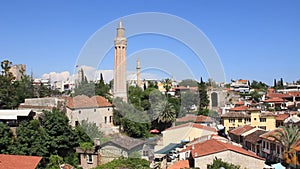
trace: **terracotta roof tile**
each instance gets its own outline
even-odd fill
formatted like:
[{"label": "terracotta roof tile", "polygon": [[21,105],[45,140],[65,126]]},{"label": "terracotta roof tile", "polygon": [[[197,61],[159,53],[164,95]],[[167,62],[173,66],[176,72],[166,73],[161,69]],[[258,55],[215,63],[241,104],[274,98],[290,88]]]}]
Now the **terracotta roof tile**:
[{"label": "terracotta roof tile", "polygon": [[[192,153],[193,158],[195,158],[212,154],[224,151],[233,151],[241,154],[259,159],[264,160],[264,159],[260,157],[255,154],[248,151],[240,147],[227,143],[215,140],[216,139],[213,139],[198,143],[188,147],[187,148],[186,150],[191,150],[191,155]],[[191,148],[194,147],[194,149]]]},{"label": "terracotta roof tile", "polygon": [[278,97],[275,97],[268,99],[263,102],[269,103],[272,102],[270,103],[274,102],[279,103],[284,102],[284,99]]},{"label": "terracotta roof tile", "polygon": [[275,116],[276,118],[276,114],[275,114],[272,112],[262,112],[260,115],[260,117],[264,117]]},{"label": "terracotta roof tile", "polygon": [[254,131],[254,132],[250,134],[245,136],[244,139],[244,140],[249,142],[253,144],[254,144],[258,143],[256,142],[262,139],[259,137],[259,136],[266,133],[266,131],[262,130],[258,130]]},{"label": "terracotta roof tile", "polygon": [[188,123],[187,123],[180,125],[169,128],[163,131],[165,131],[172,130],[185,127],[189,126],[192,127],[196,128],[210,131],[214,132],[218,131],[214,128],[210,127],[199,124],[194,123],[190,122]]},{"label": "terracotta roof tile", "polygon": [[104,97],[100,96],[95,96],[91,97],[91,98],[85,95],[77,95],[79,96],[71,97],[66,98],[66,107],[73,109],[80,108],[92,108],[105,107],[109,107],[113,105],[107,101]]},{"label": "terracotta roof tile", "polygon": [[168,167],[167,169],[179,169],[190,168],[189,161],[187,160],[182,160],[178,161]]},{"label": "terracotta roof tile", "polygon": [[238,101],[240,102],[236,102],[235,105],[244,105],[246,103],[243,101]]},{"label": "terracotta roof tile", "polygon": [[196,121],[197,116],[195,115],[186,115],[186,116],[179,118],[176,119],[176,122],[186,122],[191,121],[192,122]]},{"label": "terracotta roof tile", "polygon": [[200,123],[209,122],[213,122],[213,119],[211,117],[207,116],[200,115],[198,116],[197,117],[195,121],[195,122]]},{"label": "terracotta roof tile", "polygon": [[239,83],[248,83],[248,80],[240,79],[236,81]]},{"label": "terracotta roof tile", "polygon": [[238,136],[241,135],[246,132],[254,128],[256,127],[254,127],[249,125],[246,125],[239,127],[229,131],[229,133],[233,134]]},{"label": "terracotta roof tile", "polygon": [[245,118],[250,118],[250,115],[248,114],[243,113],[239,112],[230,112],[226,113],[220,116],[222,117],[229,118],[233,117],[237,117],[238,119],[238,117]]},{"label": "terracotta roof tile", "polygon": [[265,96],[268,98],[275,98],[273,97],[282,98],[287,98],[292,97],[290,94],[286,93],[269,93]]},{"label": "terracotta roof tile", "polygon": [[266,140],[274,141],[275,139],[271,137],[270,136],[270,135],[274,135],[278,130],[284,130],[280,128],[276,128],[276,129],[270,131],[266,133],[259,136],[261,138],[268,139]]},{"label": "terracotta roof tile", "polygon": [[276,116],[276,120],[279,121],[283,121],[290,116],[288,115],[290,114],[285,113],[283,114],[279,114]]},{"label": "terracotta roof tile", "polygon": [[14,155],[10,155],[0,154],[0,169],[35,169],[39,163],[42,158],[43,157],[33,156],[28,156]]},{"label": "terracotta roof tile", "polygon": [[236,107],[229,109],[229,111],[238,111],[249,110],[249,107],[247,106],[240,106]]}]

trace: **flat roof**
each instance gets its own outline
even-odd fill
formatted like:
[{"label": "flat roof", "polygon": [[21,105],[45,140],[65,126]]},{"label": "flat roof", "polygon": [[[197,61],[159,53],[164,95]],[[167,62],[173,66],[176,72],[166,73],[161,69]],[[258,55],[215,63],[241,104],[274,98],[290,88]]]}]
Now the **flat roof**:
[{"label": "flat roof", "polygon": [[176,148],[180,147],[181,144],[170,143],[170,144],[159,150],[154,153],[157,154],[167,154],[172,150]]},{"label": "flat roof", "polygon": [[0,110],[0,119],[6,119],[13,120],[17,120],[17,117],[20,116],[28,116],[32,111],[31,109],[27,109],[25,110]]}]

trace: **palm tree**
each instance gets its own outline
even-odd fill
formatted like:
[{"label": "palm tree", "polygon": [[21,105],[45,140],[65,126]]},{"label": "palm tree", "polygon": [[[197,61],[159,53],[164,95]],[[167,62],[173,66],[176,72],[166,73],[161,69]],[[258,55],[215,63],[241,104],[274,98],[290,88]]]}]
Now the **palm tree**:
[{"label": "palm tree", "polygon": [[11,64],[13,63],[7,60],[5,60],[1,62],[2,74],[6,76],[8,76],[9,69],[11,68]]},{"label": "palm tree", "polygon": [[166,101],[167,102],[162,103],[164,104],[164,107],[162,111],[158,117],[158,122],[161,123],[167,123],[174,122],[176,118],[176,111],[173,105],[170,103]]},{"label": "palm tree", "polygon": [[277,130],[276,130],[274,134],[268,136],[275,139],[275,141],[278,141],[284,149],[283,156],[284,163],[289,167],[292,165],[297,166],[299,163],[297,157],[297,152],[295,148],[300,145],[300,131],[298,127],[299,126],[292,126],[288,127],[281,127]]},{"label": "palm tree", "polygon": [[165,87],[166,92],[166,94],[165,92],[166,96],[172,87],[172,80],[170,79],[166,79],[162,81],[163,85],[164,89]]}]

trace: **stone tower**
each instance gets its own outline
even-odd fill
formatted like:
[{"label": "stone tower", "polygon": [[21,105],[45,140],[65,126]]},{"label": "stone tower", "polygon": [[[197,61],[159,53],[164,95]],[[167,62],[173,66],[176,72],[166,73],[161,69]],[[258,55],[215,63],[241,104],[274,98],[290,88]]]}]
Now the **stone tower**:
[{"label": "stone tower", "polygon": [[114,98],[119,97],[123,99],[123,101],[127,102],[127,94],[126,75],[126,53],[127,43],[127,39],[125,36],[125,30],[122,23],[122,21],[120,18],[119,24],[117,30],[117,35],[115,39],[114,40],[115,47],[114,52],[114,83],[113,92]]},{"label": "stone tower", "polygon": [[140,87],[141,87],[141,81],[140,72],[141,74],[140,69],[141,69],[140,64],[140,60],[138,57],[137,61],[137,65],[136,69],[137,73],[137,86]]}]

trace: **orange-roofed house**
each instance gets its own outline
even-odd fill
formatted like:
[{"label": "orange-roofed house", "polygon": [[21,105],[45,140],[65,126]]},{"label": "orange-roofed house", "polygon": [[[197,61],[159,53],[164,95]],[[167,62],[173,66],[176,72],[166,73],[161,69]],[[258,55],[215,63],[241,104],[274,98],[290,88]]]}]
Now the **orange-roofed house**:
[{"label": "orange-roofed house", "polygon": [[35,169],[41,160],[42,158],[43,157],[33,156],[13,155],[2,154],[0,154],[0,169]]},{"label": "orange-roofed house", "polygon": [[171,165],[166,168],[168,169],[181,169],[190,168],[190,165],[188,160],[180,160]]},{"label": "orange-roofed house", "polygon": [[289,114],[287,113],[283,113],[281,114],[277,114],[275,120],[276,118],[276,127],[284,126],[284,122],[286,118],[287,119],[289,116]]},{"label": "orange-roofed house", "polygon": [[70,125],[72,126],[76,126],[82,122],[82,120],[86,120],[89,122],[94,123],[104,132],[108,134],[116,131],[112,129],[114,127],[113,122],[113,105],[107,101],[104,97],[100,96],[97,96],[89,97],[85,95],[78,95],[78,96],[66,98],[66,114],[69,119]]},{"label": "orange-roofed house", "polygon": [[217,134],[217,130],[214,128],[207,126],[189,122],[191,123],[186,123],[181,125],[172,127],[167,129],[162,132],[163,136],[163,146],[166,146],[170,144],[171,143],[180,143],[183,141],[191,141],[197,138],[204,136],[212,135],[213,134]]},{"label": "orange-roofed house", "polygon": [[232,141],[236,142],[237,143],[243,143],[243,139],[242,134],[253,129],[254,127],[255,129],[255,127],[248,125],[243,125],[245,126],[241,126],[229,131],[228,134]]},{"label": "orange-roofed house", "polygon": [[279,142],[275,141],[275,139],[271,137],[270,136],[270,135],[274,135],[278,130],[282,130],[281,128],[277,128],[273,130],[259,136],[262,140],[261,146],[262,148],[262,157],[266,158],[268,160],[266,161],[276,162],[280,162],[282,158],[283,148],[280,144]]},{"label": "orange-roofed house", "polygon": [[190,158],[193,162],[194,164],[195,165],[190,167],[197,167],[203,169],[207,169],[207,164],[211,164],[215,158],[215,157],[220,158],[224,161],[230,163],[232,163],[236,165],[240,165],[242,169],[243,168],[253,169],[264,168],[264,165],[265,159],[260,157],[253,153],[246,150],[241,147],[227,143],[215,140],[216,139],[211,139],[206,141],[189,146],[185,149],[180,152],[190,153]]},{"label": "orange-roofed house", "polygon": [[238,79],[240,80],[233,81],[230,85],[230,89],[231,91],[235,91],[241,93],[248,93],[249,91],[249,87],[248,80]]},{"label": "orange-roofed house", "polygon": [[276,128],[276,116],[274,113],[268,112],[262,112],[261,113],[259,109],[251,108],[247,108],[247,106],[239,106],[241,107],[236,107],[232,109],[230,109],[230,112],[223,114],[221,117],[222,122],[225,128],[225,132],[228,133],[228,131],[229,131],[241,126],[248,125],[266,130],[272,130]]},{"label": "orange-roofed house", "polygon": [[215,121],[212,117],[200,115],[198,116],[197,117],[195,121],[196,123],[208,126],[215,126],[216,125]]}]

